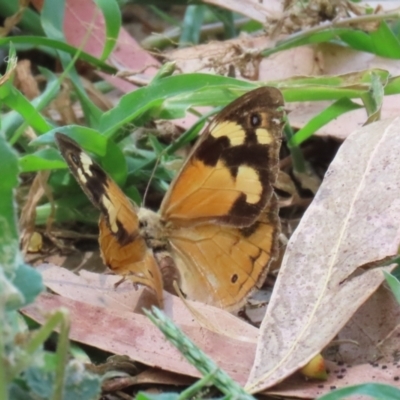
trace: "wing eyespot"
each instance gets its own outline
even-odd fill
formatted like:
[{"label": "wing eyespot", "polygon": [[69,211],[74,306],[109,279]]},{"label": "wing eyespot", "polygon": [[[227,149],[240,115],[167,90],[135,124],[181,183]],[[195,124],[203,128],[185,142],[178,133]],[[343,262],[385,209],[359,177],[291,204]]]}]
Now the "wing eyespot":
[{"label": "wing eyespot", "polygon": [[75,165],[79,166],[79,159],[76,154],[73,154],[73,152],[70,156],[71,159]]},{"label": "wing eyespot", "polygon": [[250,116],[250,123],[252,126],[253,127],[257,127],[261,125],[262,118],[261,117],[258,113],[252,113]]},{"label": "wing eyespot", "polygon": [[236,283],[238,279],[238,275],[237,274],[233,274],[235,275],[232,275],[231,280],[232,283]]}]

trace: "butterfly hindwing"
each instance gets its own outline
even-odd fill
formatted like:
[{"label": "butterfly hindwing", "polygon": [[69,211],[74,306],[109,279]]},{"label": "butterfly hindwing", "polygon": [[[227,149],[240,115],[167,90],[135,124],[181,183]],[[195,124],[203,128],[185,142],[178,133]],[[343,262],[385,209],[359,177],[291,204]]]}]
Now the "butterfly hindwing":
[{"label": "butterfly hindwing", "polygon": [[249,294],[263,283],[271,260],[276,257],[278,248],[279,219],[277,214],[278,206],[275,195],[273,195],[269,204],[255,223],[245,228],[237,228],[214,224],[206,224],[188,228],[184,227],[171,232],[170,241],[172,250],[179,270],[181,274],[181,285],[183,292],[188,294],[188,297],[194,299],[226,309],[236,309],[242,305]]}]

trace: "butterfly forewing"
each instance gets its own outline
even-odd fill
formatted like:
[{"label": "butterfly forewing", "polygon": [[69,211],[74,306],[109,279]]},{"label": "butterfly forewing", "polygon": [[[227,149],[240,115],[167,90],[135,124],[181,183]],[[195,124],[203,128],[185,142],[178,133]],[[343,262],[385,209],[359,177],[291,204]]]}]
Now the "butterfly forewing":
[{"label": "butterfly forewing", "polygon": [[272,186],[276,179],[283,118],[283,99],[279,90],[269,87],[264,87],[249,92],[226,107],[211,123],[198,142],[171,186],[161,206],[161,215],[164,220],[173,222],[178,226],[188,226],[203,222],[216,222],[221,224],[240,227],[249,226],[258,218],[270,199],[273,191]]},{"label": "butterfly forewing", "polygon": [[99,242],[103,260],[108,267],[115,272],[126,277],[134,282],[146,285],[154,291],[160,306],[162,306],[162,278],[152,253],[147,247],[146,243],[139,233],[139,221],[136,208],[113,180],[106,174],[102,168],[83,152],[76,142],[64,135],[56,133],[56,139],[60,150],[72,173],[90,200],[101,212],[99,223]]}]

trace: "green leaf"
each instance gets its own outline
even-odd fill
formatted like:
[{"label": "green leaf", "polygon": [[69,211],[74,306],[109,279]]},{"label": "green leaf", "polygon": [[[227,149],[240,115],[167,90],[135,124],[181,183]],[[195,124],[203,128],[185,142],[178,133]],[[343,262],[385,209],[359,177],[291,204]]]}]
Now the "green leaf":
[{"label": "green leaf", "polygon": [[[141,125],[151,118],[178,118],[184,116],[184,113],[188,107],[207,103],[209,105],[224,105],[237,96],[256,87],[254,84],[230,78],[208,74],[191,74],[177,75],[158,80],[148,86],[122,96],[119,102],[114,108],[103,114],[100,121],[99,129],[106,137],[112,137],[116,135],[118,130],[129,122],[134,121],[136,125]],[[212,86],[215,90],[216,96],[212,97],[205,94]],[[173,97],[179,95],[186,96],[185,100],[182,97],[176,98],[174,104]],[[164,104],[168,98],[169,103]]]},{"label": "green leaf", "polygon": [[[57,40],[44,37],[32,36],[11,36],[9,37],[0,37],[0,47],[8,45],[11,43],[18,44],[28,44],[35,48],[39,48],[43,47],[48,49],[61,51],[66,53],[72,56],[76,55],[78,49],[64,42]],[[103,71],[111,74],[115,74],[117,72],[116,68],[109,65],[105,63],[85,52],[81,51],[79,54],[79,59],[85,61]]]},{"label": "green leaf", "polygon": [[[69,54],[59,51],[57,52],[64,70],[64,74],[67,74],[73,85],[82,107],[86,120],[90,126],[96,126],[101,115],[101,111],[89,98],[83,86],[80,78],[74,66],[75,61],[82,49],[78,49],[73,59]],[[42,26],[48,37],[65,43],[63,28],[65,4],[65,0],[46,0],[41,11],[41,20]]]},{"label": "green leaf", "polygon": [[101,392],[101,376],[90,373],[86,370],[83,363],[76,362],[75,360],[71,360],[67,366],[63,400],[74,400],[78,399],[91,400],[98,400]]},{"label": "green leaf", "polygon": [[[11,86],[11,82],[7,82],[0,87],[0,99],[2,99],[3,103],[20,114],[23,118],[33,129],[40,134],[46,132],[52,128],[52,127],[35,108],[15,87]],[[8,88],[7,92],[4,91]]]},{"label": "green leaf", "polygon": [[[400,42],[390,29],[386,22],[387,21],[381,21],[377,30],[368,33],[361,31],[356,31],[350,32],[340,35],[341,39],[351,47],[357,50],[369,52],[384,57],[394,59],[400,59]],[[383,47],[382,43],[386,44]]]},{"label": "green leaf", "polygon": [[368,114],[368,118],[367,123],[370,123],[380,119],[380,112],[382,107],[384,96],[384,88],[388,82],[384,82],[378,77],[372,75],[372,80],[370,89],[360,97],[362,99]]},{"label": "green leaf", "polygon": [[278,41],[274,47],[268,48],[264,50],[261,54],[265,57],[284,50],[305,45],[319,43],[328,42],[339,37],[344,34],[351,33],[355,30],[351,28],[333,28],[330,26],[323,30],[319,30],[316,32],[312,30],[308,30],[293,34],[281,41]]},{"label": "green leaf", "polygon": [[115,0],[95,0],[96,4],[101,9],[104,18],[106,31],[105,34],[105,41],[103,50],[102,54],[100,58],[102,61],[106,60],[113,50],[116,44],[118,37],[121,25],[121,13],[118,4]]},{"label": "green leaf", "polygon": [[37,138],[30,143],[32,146],[47,145],[54,145],[55,143],[54,137],[55,133],[62,133],[70,137],[78,143],[83,148],[87,151],[102,157],[106,155],[107,149],[107,138],[102,135],[96,130],[86,127],[78,125],[69,125],[67,126],[54,128],[43,135]]},{"label": "green leaf", "polygon": [[385,271],[383,271],[386,281],[387,282],[395,297],[398,303],[400,304],[400,283],[398,279],[393,275]]},{"label": "green leaf", "polygon": [[377,30],[370,32],[365,32],[361,30],[353,28],[335,28],[328,26],[322,31],[320,27],[296,33],[283,40],[278,42],[274,47],[266,49],[261,53],[265,57],[283,50],[300,46],[311,44],[335,41],[339,38],[345,43],[354,49],[367,52],[394,59],[400,59],[400,44],[397,38],[390,29],[385,21],[381,21]]},{"label": "green leaf", "polygon": [[[55,98],[59,91],[60,86],[57,76],[50,71],[44,68],[39,68],[40,72],[47,78],[47,84],[45,90],[38,96],[29,103],[36,109],[35,118],[42,123],[43,118],[40,112],[45,107]],[[16,143],[25,130],[28,125],[28,121],[24,120],[16,111],[11,111],[3,118],[2,125],[2,129],[9,140],[10,144]],[[36,131],[39,135],[43,133],[43,131]],[[47,126],[50,126],[50,124],[46,122]]]},{"label": "green leaf", "polygon": [[23,156],[19,159],[19,164],[21,172],[35,172],[43,170],[64,169],[66,168],[66,164],[57,150],[49,148],[38,151],[34,153]]},{"label": "green leaf", "polygon": [[233,38],[237,36],[237,34],[234,21],[234,16],[233,12],[227,9],[223,9],[218,7],[213,6],[209,6],[208,9],[214,14],[217,19],[221,21],[224,27],[224,37],[225,39],[229,39]]},{"label": "green leaf", "polygon": [[[24,298],[24,302],[22,306],[32,303],[37,296],[45,289],[42,278],[41,274],[32,267],[21,262],[17,267],[15,275],[12,281],[13,285],[23,294]],[[10,308],[7,309],[10,310]]]},{"label": "green leaf", "polygon": [[[21,19],[18,25],[22,30],[27,31],[35,35],[41,36],[45,34],[44,33],[40,25],[38,13],[28,7],[24,11]],[[2,17],[8,17],[14,15],[18,11],[20,2],[16,1],[12,1],[2,0],[0,9]]]},{"label": "green leaf", "polygon": [[136,395],[136,400],[179,400],[179,394],[177,393],[164,393],[156,394],[140,392]]},{"label": "green leaf", "polygon": [[30,394],[28,390],[25,386],[23,382],[17,382],[13,381],[9,386],[8,391],[8,397],[9,399],[18,400],[37,400]]},{"label": "green leaf", "polygon": [[203,22],[206,5],[189,5],[186,9],[182,27],[182,31],[181,36],[179,42],[179,46],[182,47],[190,45],[199,43],[201,27]]},{"label": "green leaf", "polygon": [[331,121],[343,114],[350,111],[362,108],[363,107],[347,98],[343,98],[338,100],[332,104],[320,113],[311,119],[289,140],[288,145],[292,147],[293,146],[298,146],[310,137],[319,129]]},{"label": "green leaf", "polygon": [[[43,290],[41,275],[30,267],[24,264],[19,249],[19,240],[16,217],[16,205],[14,202],[13,193],[15,188],[18,184],[18,163],[17,156],[13,149],[0,136],[0,169],[3,173],[0,182],[0,289],[2,300],[0,304],[6,304],[7,310],[14,309],[30,302]],[[4,277],[11,278],[13,285]]]},{"label": "green leaf", "polygon": [[[17,154],[0,135],[0,170],[1,172],[0,187],[0,266],[6,267],[14,261],[17,254],[19,254],[18,243],[19,238],[17,229],[16,214],[13,192],[18,184],[18,172],[19,174]],[[14,247],[12,250],[9,246]]]},{"label": "green leaf", "polygon": [[[279,82],[271,82],[271,85],[276,87],[282,91],[286,102],[297,101],[337,100],[344,97],[353,98],[361,98],[365,93],[371,89],[376,80],[380,81],[384,87],[388,81],[390,76],[388,71],[377,69],[372,69],[335,76],[307,77],[297,77]],[[387,93],[385,87],[385,95]],[[391,88],[392,92],[394,87]]]},{"label": "green leaf", "polygon": [[345,399],[349,396],[356,395],[365,395],[369,396],[374,399],[385,400],[398,400],[400,397],[400,390],[397,388],[389,385],[377,383],[367,383],[365,384],[355,385],[335,390],[328,394],[322,396],[317,399],[320,400],[336,400]]},{"label": "green leaf", "polygon": [[[67,365],[63,391],[63,400],[74,400],[78,399],[91,400],[97,400],[101,390],[101,377],[93,374],[85,370],[84,365],[72,359]],[[34,366],[27,369],[24,374],[25,379],[28,386],[33,393],[41,399],[51,399],[55,384],[55,374],[54,361],[56,358],[55,354],[47,354],[48,361],[43,366]]]},{"label": "green leaf", "polygon": [[[54,144],[54,134],[58,132],[67,135],[77,142],[85,151],[92,153],[100,157],[99,161],[103,167],[113,178],[119,185],[124,185],[127,177],[127,167],[126,160],[122,151],[113,141],[106,138],[93,129],[76,125],[70,125],[59,128],[56,128],[32,141],[31,144],[35,146],[49,144]],[[62,162],[58,152],[41,150],[33,155],[23,157],[21,160],[24,170],[34,171],[35,165],[41,169],[60,168],[66,168],[66,164]]]}]

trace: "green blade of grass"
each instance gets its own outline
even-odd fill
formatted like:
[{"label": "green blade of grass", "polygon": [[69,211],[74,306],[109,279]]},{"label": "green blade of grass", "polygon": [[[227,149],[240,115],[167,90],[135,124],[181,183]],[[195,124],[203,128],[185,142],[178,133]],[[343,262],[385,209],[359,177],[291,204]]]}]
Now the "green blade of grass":
[{"label": "green blade of grass", "polygon": [[18,242],[18,233],[16,221],[16,214],[14,204],[13,191],[18,185],[18,164],[17,155],[4,139],[0,135],[0,169],[2,172],[2,177],[0,180],[0,223],[1,227],[0,232],[0,244],[1,248],[0,255],[0,266],[7,272],[11,273],[15,267],[15,262],[19,253]]},{"label": "green blade of grass", "polygon": [[388,272],[384,271],[383,271],[386,281],[387,282],[395,297],[398,303],[400,304],[400,283],[398,279],[393,275]]},{"label": "green blade of grass", "polygon": [[[5,74],[1,77],[0,92],[0,100],[10,108],[18,112],[32,127],[40,132],[43,131],[48,130],[50,126],[42,116],[38,113],[34,107],[13,85],[10,79],[16,65],[16,59],[14,46],[10,46],[10,53],[8,59],[7,69]],[[3,131],[4,137],[6,133]]]},{"label": "green blade of grass", "polygon": [[32,172],[37,172],[43,170],[66,169],[66,164],[58,152],[54,149],[42,149],[32,154],[28,154],[23,156],[19,159],[19,165],[21,173]]},{"label": "green blade of grass", "polygon": [[224,37],[225,39],[229,39],[233,38],[237,36],[237,33],[234,21],[234,16],[232,11],[226,9],[218,8],[220,7],[209,6],[208,8],[214,15],[217,19],[221,21],[224,27]]},{"label": "green blade of grass", "polygon": [[[241,94],[260,85],[241,81],[230,78],[205,74],[196,73],[173,76],[158,80],[147,87],[139,89],[122,97],[116,107],[103,114],[100,122],[99,129],[106,137],[115,137],[119,129],[128,123],[134,121],[136,125],[140,126],[151,118],[160,118],[171,119],[183,117],[187,109],[194,106],[216,106],[225,105]],[[381,70],[371,70],[332,77],[296,78],[285,81],[269,83],[282,90],[286,101],[338,100],[344,97],[359,98],[371,88],[374,79],[378,79],[384,83],[388,80],[389,72]],[[132,113],[132,104],[135,104],[135,109]]]},{"label": "green blade of grass", "polygon": [[[18,44],[27,44],[39,48],[43,47],[52,50],[56,50],[61,51],[73,56],[78,52],[76,48],[61,41],[48,38],[44,37],[32,36],[12,36],[10,37],[0,37],[0,47],[10,45],[11,43]],[[85,52],[81,51],[79,54],[79,59],[80,59],[107,73],[114,74],[117,72],[116,68],[109,65],[96,58]]]},{"label": "green blade of grass", "polygon": [[339,400],[348,398],[348,396],[357,395],[365,395],[369,396],[374,399],[385,400],[396,400],[400,399],[400,390],[397,388],[389,385],[377,383],[365,383],[367,384],[354,385],[343,388],[337,389],[328,394],[322,396],[317,399],[320,400]]},{"label": "green blade of grass", "polygon": [[[58,52],[59,57],[64,69],[64,74],[67,74],[73,85],[82,107],[86,120],[90,126],[95,126],[97,125],[101,115],[101,111],[89,98],[83,86],[80,78],[74,66],[75,61],[74,59],[79,57],[80,49],[78,49],[77,53],[72,60],[69,54],[59,51]],[[62,30],[63,28],[65,4],[65,0],[46,0],[44,3],[41,14],[41,21],[43,29],[50,38],[61,41],[65,41],[64,35]],[[86,38],[82,38],[82,47]]]},{"label": "green blade of grass", "polygon": [[[261,54],[265,57],[280,51],[304,45],[334,41],[342,41],[349,45],[355,49],[380,55],[387,54],[391,57],[395,58],[399,58],[398,50],[397,39],[390,34],[384,25],[378,27],[378,30],[368,33],[356,28],[350,28],[346,26],[352,23],[367,23],[383,21],[394,19],[399,19],[400,13],[395,11],[391,13],[381,14],[365,15],[353,18],[348,18],[333,22],[330,26],[319,26],[291,35],[286,39],[279,42],[272,48],[265,49]],[[387,38],[389,44],[388,48],[383,49],[387,43],[379,41],[383,38]],[[386,43],[383,47],[381,43]]]},{"label": "green blade of grass", "polygon": [[[139,126],[151,118],[165,118],[169,119],[183,117],[186,110],[189,106],[204,104],[213,105],[222,105],[226,104],[236,96],[256,87],[254,84],[225,77],[206,74],[187,74],[173,76],[158,80],[147,87],[139,89],[135,91],[122,96],[118,104],[111,110],[103,114],[100,122],[99,129],[106,137],[113,137],[120,128],[126,124],[134,120]],[[176,95],[182,95],[187,96],[185,102],[181,101],[175,105],[171,102],[171,109],[162,105],[166,99],[171,100]],[[210,89],[211,86],[215,86],[219,96],[213,97],[207,96],[208,92],[201,94],[200,102],[198,93],[206,89]],[[136,105],[133,113],[132,111],[132,104]]]},{"label": "green blade of grass", "polygon": [[78,125],[69,125],[61,127],[57,127],[48,131],[47,133],[37,138],[31,142],[31,146],[48,145],[54,145],[55,141],[54,136],[56,132],[62,133],[70,137],[77,142],[82,147],[88,151],[101,157],[105,157],[107,150],[107,138],[100,134],[94,129]]},{"label": "green blade of grass", "polygon": [[[372,69],[336,76],[306,77],[297,77],[282,81],[269,83],[279,88],[284,95],[285,101],[289,102],[294,101],[303,101],[338,100],[343,97],[354,98],[360,98],[371,89],[377,78],[385,88],[390,76],[389,72],[381,69]],[[392,85],[391,89],[393,92],[394,88]],[[398,84],[395,88],[400,87]]]},{"label": "green blade of grass", "polygon": [[390,29],[386,22],[387,21],[381,21],[377,30],[370,32],[366,32],[354,30],[354,31],[345,33],[340,35],[340,38],[351,47],[357,50],[362,51],[369,52],[376,55],[392,59],[400,59],[400,42]]},{"label": "green blade of grass", "polygon": [[121,26],[121,13],[118,4],[115,0],[95,0],[96,4],[102,11],[105,22],[105,26],[106,30],[105,35],[105,41],[103,51],[100,60],[105,61],[113,50],[116,44],[119,33]]},{"label": "green blade of grass", "polygon": [[179,41],[179,46],[184,47],[193,44],[197,44],[199,43],[201,27],[203,22],[206,5],[189,5],[186,9],[185,15],[183,20],[182,29],[181,35]]},{"label": "green blade of grass", "polygon": [[[6,105],[20,114],[29,125],[39,133],[43,133],[47,131],[52,128],[52,127],[35,108],[26,98],[9,82],[8,82],[0,87],[0,100]],[[6,86],[10,86],[7,89]]]},{"label": "green blade of grass", "polygon": [[164,313],[157,308],[153,306],[151,312],[146,309],[142,309],[145,314],[162,332],[165,336],[183,355],[196,369],[204,375],[209,375],[212,383],[223,393],[244,400],[254,400],[253,396],[245,391],[242,387],[217,366],[214,361],[210,359],[196,346],[192,343],[190,339],[183,334]]},{"label": "green blade of grass", "polygon": [[331,121],[335,119],[341,115],[350,111],[362,108],[362,106],[353,102],[347,98],[343,98],[336,101],[310,120],[289,140],[288,145],[291,147],[298,146],[310,137],[319,129]]},{"label": "green blade of grass", "polygon": [[278,52],[292,48],[298,47],[310,44],[312,44],[328,42],[334,39],[339,39],[340,35],[347,33],[352,33],[354,29],[348,28],[335,28],[329,27],[324,30],[320,30],[316,32],[312,30],[304,31],[290,35],[288,38],[281,41],[278,41],[274,47],[265,49],[261,54],[265,57],[267,57]]},{"label": "green blade of grass", "polygon": [[[40,24],[40,19],[38,14],[33,10],[28,7],[24,11],[24,12],[18,26],[24,30],[36,35],[41,36],[45,34]],[[4,17],[8,17],[14,15],[17,11],[19,7],[18,1],[1,0],[0,5],[0,15]]]},{"label": "green blade of grass", "polygon": [[[119,185],[124,185],[127,178],[128,172],[126,160],[122,151],[115,143],[93,129],[76,125],[67,126],[53,129],[30,143],[34,146],[49,144],[54,144],[54,134],[57,132],[65,134],[75,140],[83,149],[100,157],[100,161],[103,167],[113,178]],[[59,166],[58,161],[53,158],[50,159],[44,158],[40,161],[41,153],[35,153],[36,158],[27,156],[23,158],[24,168],[34,168],[36,166],[41,169],[47,165],[50,166],[50,162],[56,162],[55,165]],[[50,154],[45,153],[46,157]],[[66,163],[63,167],[66,168]]]},{"label": "green blade of grass", "polygon": [[[41,72],[47,79],[47,84],[45,90],[41,94],[31,101],[31,103],[35,108],[35,109],[40,115],[40,111],[42,110],[55,98],[59,91],[60,87],[58,78],[50,71],[43,68],[39,68]],[[7,124],[13,122],[12,129],[6,130],[6,135],[11,138],[9,139],[10,144],[15,144],[23,134],[26,129],[29,123],[20,121],[20,118],[16,118],[14,117],[10,122],[5,118]],[[14,132],[11,137],[9,136],[12,130]],[[20,122],[17,129],[16,123]],[[43,132],[37,132],[40,136]],[[10,119],[13,117],[12,115]]]}]

